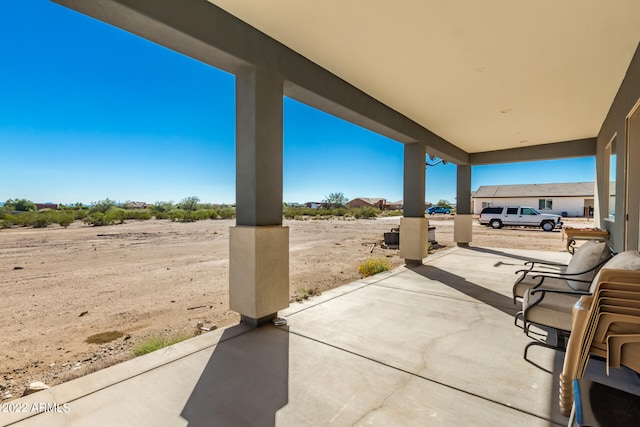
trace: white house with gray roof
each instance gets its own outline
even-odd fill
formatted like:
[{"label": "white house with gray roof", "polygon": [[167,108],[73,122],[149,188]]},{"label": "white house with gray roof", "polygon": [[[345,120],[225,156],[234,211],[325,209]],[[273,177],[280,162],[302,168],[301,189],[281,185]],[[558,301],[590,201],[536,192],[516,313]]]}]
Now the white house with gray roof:
[{"label": "white house with gray roof", "polygon": [[594,182],[579,182],[575,183],[533,184],[481,186],[472,196],[473,211],[479,214],[483,208],[491,206],[531,206],[545,213],[550,213],[572,217],[592,217],[595,204],[594,191],[595,187]]}]

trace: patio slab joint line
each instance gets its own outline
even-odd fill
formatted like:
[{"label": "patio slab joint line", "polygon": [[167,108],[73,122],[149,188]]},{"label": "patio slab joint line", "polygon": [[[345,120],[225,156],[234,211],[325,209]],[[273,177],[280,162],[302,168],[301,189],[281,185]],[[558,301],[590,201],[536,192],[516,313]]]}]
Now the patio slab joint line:
[{"label": "patio slab joint line", "polygon": [[[361,290],[373,285],[377,284],[382,281],[402,273],[404,271],[400,271],[400,268],[396,268],[397,271],[393,271],[384,277],[370,283],[362,283],[362,285],[356,289],[351,290],[334,296],[326,300],[315,303],[309,303],[308,307],[301,308],[301,309],[293,313],[287,315],[287,317],[291,317],[310,309],[321,305],[333,300],[341,297]],[[351,283],[357,283],[357,281]]]},{"label": "patio slab joint line", "polygon": [[282,332],[293,334],[302,338],[304,338],[353,355],[400,372],[410,375],[412,377],[419,378],[430,382],[480,399],[485,401],[490,402],[509,409],[526,414],[541,420],[547,421],[553,425],[564,426],[564,424],[560,424],[548,418],[539,415],[532,412],[509,405],[477,394],[442,382],[425,376],[414,373],[402,368],[394,366],[389,364],[344,348],[326,342],[297,332],[294,332],[289,329]]}]

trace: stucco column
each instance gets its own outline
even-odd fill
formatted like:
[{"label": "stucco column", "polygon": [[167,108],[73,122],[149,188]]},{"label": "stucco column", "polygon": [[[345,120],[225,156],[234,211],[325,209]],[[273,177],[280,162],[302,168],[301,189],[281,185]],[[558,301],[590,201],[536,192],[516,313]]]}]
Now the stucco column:
[{"label": "stucco column", "polygon": [[422,142],[404,144],[404,216],[400,221],[400,257],[404,259],[407,264],[421,264],[428,252],[428,222],[425,216],[425,170],[426,144]]},{"label": "stucco column", "polygon": [[243,322],[256,326],[275,317],[278,310],[288,307],[289,295],[289,229],[282,226],[283,140],[283,80],[280,76],[268,70],[256,68],[236,75],[236,226],[230,229],[230,309],[240,313]]},{"label": "stucco column", "polygon": [[456,215],[454,221],[454,240],[458,246],[468,246],[472,239],[472,229],[473,219],[471,203],[471,165],[457,165],[457,188]]}]

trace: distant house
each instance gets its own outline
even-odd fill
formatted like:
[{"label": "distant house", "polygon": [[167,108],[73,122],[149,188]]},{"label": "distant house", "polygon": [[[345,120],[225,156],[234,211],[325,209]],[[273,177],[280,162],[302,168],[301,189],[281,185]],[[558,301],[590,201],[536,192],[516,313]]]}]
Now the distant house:
[{"label": "distant house", "polygon": [[352,200],[348,204],[350,208],[373,207],[382,210],[386,210],[388,205],[386,199],[382,198],[356,198]]},{"label": "distant house", "polygon": [[593,217],[595,187],[594,182],[580,182],[578,183],[536,184],[481,186],[472,196],[473,212],[480,213],[484,207],[497,206],[517,205],[534,207],[543,213],[550,213],[572,217]]},{"label": "distant house", "polygon": [[387,209],[390,210],[399,210],[403,209],[403,200],[399,200],[399,201],[387,203]]},{"label": "distant house", "polygon": [[37,210],[47,209],[58,210],[58,204],[52,203],[35,203],[36,209]]},{"label": "distant house", "polygon": [[129,202],[124,205],[124,208],[129,209],[145,209],[149,207],[150,205],[144,202]]}]

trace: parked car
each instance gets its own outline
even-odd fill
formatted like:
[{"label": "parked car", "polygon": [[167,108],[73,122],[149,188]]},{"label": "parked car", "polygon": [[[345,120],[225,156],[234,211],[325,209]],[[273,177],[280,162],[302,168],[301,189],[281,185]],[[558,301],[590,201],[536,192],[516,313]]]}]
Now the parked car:
[{"label": "parked car", "polygon": [[431,214],[429,215],[438,214],[451,214],[451,209],[449,208],[444,207],[440,206],[433,206],[426,209],[426,213]]},{"label": "parked car", "polygon": [[479,217],[480,224],[490,226],[496,230],[505,226],[517,226],[540,227],[545,231],[551,231],[562,226],[561,216],[553,214],[543,214],[531,207],[515,206],[510,206],[506,207],[488,207],[483,209]]}]

